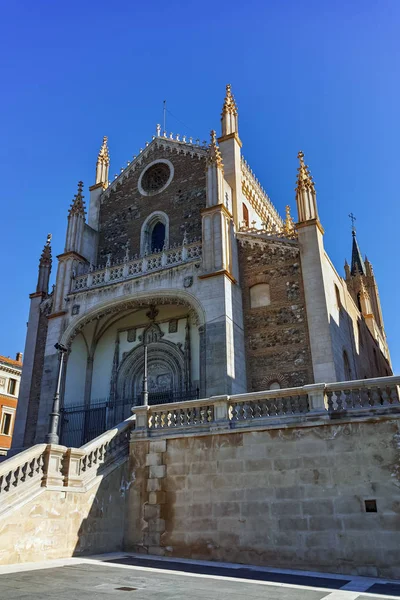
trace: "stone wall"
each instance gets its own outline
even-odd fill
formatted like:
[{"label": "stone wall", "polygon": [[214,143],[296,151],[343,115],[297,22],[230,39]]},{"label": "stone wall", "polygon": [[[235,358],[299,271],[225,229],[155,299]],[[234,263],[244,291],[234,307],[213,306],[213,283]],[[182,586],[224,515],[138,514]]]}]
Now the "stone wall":
[{"label": "stone wall", "polygon": [[36,428],[38,420],[43,369],[48,326],[48,318],[49,310],[40,310],[36,342],[34,353],[32,376],[29,396],[29,400],[23,444],[24,447],[29,447],[33,445],[35,441]]},{"label": "stone wall", "polygon": [[[205,173],[205,159],[196,154],[181,154],[168,148],[154,148],[143,162],[141,168],[136,169],[111,192],[103,197],[100,209],[98,263],[103,265],[107,253],[112,253],[113,259],[123,259],[125,252],[124,246],[129,240],[131,254],[140,253],[140,237],[142,224],[149,215],[155,211],[164,211],[169,218],[169,245],[182,243],[185,228],[189,239],[201,236],[201,219],[200,210],[206,206]],[[140,175],[146,166],[157,159],[168,159],[174,166],[174,176],[172,181],[163,192],[150,196],[142,196],[138,190],[138,182]]]},{"label": "stone wall", "polygon": [[[281,387],[294,387],[313,382],[313,376],[303,286],[302,280],[299,249],[295,242],[271,240],[264,241],[241,235],[239,242],[239,256],[240,278],[243,296],[244,324],[246,344],[246,354],[248,391],[267,390],[271,382],[278,381]],[[250,291],[251,286],[266,282],[270,285],[271,305],[256,308],[250,308]]]},{"label": "stone wall", "polygon": [[70,488],[66,491],[58,491],[45,488],[31,499],[0,516],[0,564],[12,564],[22,562],[33,562],[56,558],[63,558],[81,554],[92,554],[116,551],[123,549],[123,541],[125,518],[125,496],[130,484],[128,477],[129,470],[127,460],[85,492],[74,491]]},{"label": "stone wall", "polygon": [[[154,441],[139,441],[132,443],[132,454],[135,458],[135,481],[130,489],[129,504],[130,523],[125,540],[125,549],[170,556],[332,572],[351,573],[365,576],[400,577],[398,550],[400,543],[400,421],[394,417],[353,422],[340,421],[310,426],[177,437]],[[377,512],[366,512],[366,501],[375,501]]]}]

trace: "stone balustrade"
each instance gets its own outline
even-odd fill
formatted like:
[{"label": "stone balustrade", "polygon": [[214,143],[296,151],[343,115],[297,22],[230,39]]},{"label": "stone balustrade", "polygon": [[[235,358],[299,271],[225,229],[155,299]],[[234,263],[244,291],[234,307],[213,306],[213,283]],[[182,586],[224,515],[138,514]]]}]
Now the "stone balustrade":
[{"label": "stone balustrade", "polygon": [[358,419],[364,416],[400,413],[400,376],[331,383],[312,384],[296,388],[263,391],[229,396],[216,396],[204,399],[135,408],[134,415],[80,448],[69,448],[59,445],[38,444],[0,464],[0,515],[25,498],[40,493],[41,488],[86,490],[97,477],[105,474],[128,456],[129,439],[134,428],[135,437],[163,436],[176,433],[188,434],[200,431],[215,432],[253,427],[283,427],[317,420],[346,419]]},{"label": "stone balustrade", "polygon": [[22,452],[0,464],[0,515],[14,507],[25,498],[40,493],[42,488],[47,488],[65,490],[73,488],[77,491],[85,491],[98,476],[103,476],[108,470],[118,465],[119,460],[127,458],[130,432],[135,423],[135,416],[131,416],[126,420],[80,448],[68,448],[64,446],[52,444],[38,444],[27,450]]},{"label": "stone balustrade", "polygon": [[1,501],[6,497],[9,499],[15,497],[20,499],[22,494],[29,493],[35,487],[40,489],[44,475],[46,444],[38,444],[5,461],[0,464],[0,515],[4,507]]},{"label": "stone balustrade", "polygon": [[387,409],[392,407],[396,409],[399,407],[399,395],[400,376],[368,379],[345,382],[328,384],[325,389],[326,401],[328,412],[332,415],[339,415],[345,412],[354,413],[358,411]]},{"label": "stone balustrade", "polygon": [[202,255],[202,246],[200,241],[195,241],[190,243],[184,243],[180,246],[147,255],[142,257],[124,261],[114,265],[108,264],[104,267],[96,268],[92,268],[86,273],[78,275],[73,279],[72,288],[74,292],[141,276],[145,274],[172,267],[200,259]]},{"label": "stone balustrade", "polygon": [[319,419],[345,418],[350,415],[355,418],[372,413],[400,412],[399,376],[325,384],[313,384],[300,387],[265,391],[229,396],[219,396],[191,401],[135,408],[136,420],[135,437],[167,435],[173,433],[190,433],[201,430],[207,431],[243,428],[267,425],[281,425]]}]

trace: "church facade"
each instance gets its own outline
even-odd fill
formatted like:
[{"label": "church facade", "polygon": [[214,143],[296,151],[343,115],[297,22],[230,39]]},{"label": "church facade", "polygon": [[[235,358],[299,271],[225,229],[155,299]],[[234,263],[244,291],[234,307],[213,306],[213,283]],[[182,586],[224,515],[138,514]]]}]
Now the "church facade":
[{"label": "church facade", "polygon": [[[110,184],[109,179],[110,156],[106,137],[101,145],[87,211],[81,181],[69,211],[64,253],[59,254],[55,287],[48,291],[52,260],[50,236],[41,254],[36,292],[32,293],[19,402],[14,434],[14,448],[21,449],[45,440],[58,378],[61,374],[61,443],[79,445],[98,434],[99,418],[103,428],[129,415],[131,406],[140,404],[146,362],[150,404],[245,392],[388,375],[392,374],[377,286],[371,263],[363,259],[353,230],[352,262],[345,265],[345,279],[338,274],[324,249],[324,231],[319,219],[314,183],[300,151],[296,190],[297,222],[292,219],[288,206],[284,217],[280,216],[243,156],[238,126],[238,110],[229,85],[222,110],[220,137],[213,130],[209,145],[183,136],[169,136],[158,127],[154,137]],[[75,417],[80,439],[68,437]]]}]

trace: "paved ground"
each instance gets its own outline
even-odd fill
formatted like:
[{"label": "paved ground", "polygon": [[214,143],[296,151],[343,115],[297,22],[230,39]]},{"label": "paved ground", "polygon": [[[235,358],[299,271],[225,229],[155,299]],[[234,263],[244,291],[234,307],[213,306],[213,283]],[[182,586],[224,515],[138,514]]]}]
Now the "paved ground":
[{"label": "paved ground", "polygon": [[37,564],[0,567],[0,600],[101,600],[122,598],[121,600],[327,600],[364,600],[390,598],[400,598],[400,583],[364,578],[356,578],[322,574],[249,568],[237,565],[146,558],[123,554],[80,559],[68,559]]}]

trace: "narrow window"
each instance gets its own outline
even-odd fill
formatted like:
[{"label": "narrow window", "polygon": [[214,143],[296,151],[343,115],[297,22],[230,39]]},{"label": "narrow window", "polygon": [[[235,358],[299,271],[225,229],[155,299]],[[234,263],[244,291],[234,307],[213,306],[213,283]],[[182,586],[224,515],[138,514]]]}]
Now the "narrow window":
[{"label": "narrow window", "polygon": [[360,291],[357,295],[357,305],[360,312],[362,313],[361,298]]},{"label": "narrow window", "polygon": [[342,307],[341,299],[340,295],[340,292],[338,287],[335,283],[335,287],[336,301],[339,311]]},{"label": "narrow window", "polygon": [[14,379],[9,379],[8,388],[8,393],[12,395],[15,395],[16,385],[16,380]]},{"label": "narrow window", "polygon": [[351,370],[349,359],[346,351],[344,349],[343,354],[343,360],[344,366],[345,380],[350,380],[352,379],[352,375]]},{"label": "narrow window", "polygon": [[151,233],[151,242],[150,244],[151,252],[162,251],[165,241],[165,226],[162,222],[158,221],[154,226]]},{"label": "narrow window", "polygon": [[262,284],[256,284],[250,288],[250,307],[253,308],[267,306],[270,304],[270,288],[269,284],[264,283]]},{"label": "narrow window", "polygon": [[359,320],[357,323],[358,333],[359,343],[359,347],[363,347],[363,339],[361,327]]},{"label": "narrow window", "polygon": [[378,372],[379,372],[379,365],[377,353],[375,348],[373,348],[373,352],[374,358],[375,366]]},{"label": "narrow window", "polygon": [[245,227],[249,227],[249,212],[247,207],[245,203],[242,203],[243,216],[243,220]]},{"label": "narrow window", "polygon": [[2,434],[6,435],[10,435],[11,425],[12,415],[9,413],[5,413],[3,416],[2,426],[1,431]]}]

